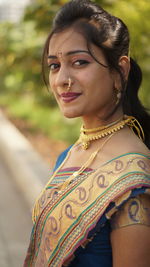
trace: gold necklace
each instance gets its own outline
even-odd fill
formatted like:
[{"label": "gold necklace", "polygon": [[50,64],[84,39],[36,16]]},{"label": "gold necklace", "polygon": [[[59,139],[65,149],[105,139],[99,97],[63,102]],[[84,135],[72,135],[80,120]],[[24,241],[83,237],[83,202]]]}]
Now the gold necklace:
[{"label": "gold necklace", "polygon": [[[134,123],[136,119],[134,117],[130,116],[124,116],[124,119],[119,122],[118,122],[114,124],[114,123],[105,128],[103,128],[99,127],[100,130],[99,131],[97,130],[98,128],[91,129],[87,129],[90,134],[86,134],[87,131],[86,130],[82,130],[84,128],[81,128],[81,130],[80,136],[78,142],[78,143],[82,144],[83,149],[85,150],[89,148],[91,141],[97,140],[109,135],[120,130],[120,129],[124,128],[125,125],[127,125],[132,128],[135,127],[135,123]],[[96,129],[96,133],[92,133],[90,132],[95,131]]]},{"label": "gold necklace", "polygon": [[120,121],[122,117],[117,120],[109,124],[103,126],[95,127],[97,128],[87,129],[85,128],[84,125],[81,126],[80,133],[84,132],[85,133],[92,133],[100,131],[105,129],[111,126],[112,126]]}]

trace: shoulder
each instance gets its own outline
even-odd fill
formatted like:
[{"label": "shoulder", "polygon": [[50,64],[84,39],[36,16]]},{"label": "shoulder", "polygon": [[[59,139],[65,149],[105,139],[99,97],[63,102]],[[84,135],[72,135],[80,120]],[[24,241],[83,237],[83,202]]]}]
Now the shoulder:
[{"label": "shoulder", "polygon": [[150,151],[149,149],[140,138],[136,135],[130,130],[129,129],[125,129],[125,130],[115,135],[113,141],[111,145],[111,153],[118,155],[120,155],[128,153],[140,153],[145,155],[149,155],[150,157]]}]

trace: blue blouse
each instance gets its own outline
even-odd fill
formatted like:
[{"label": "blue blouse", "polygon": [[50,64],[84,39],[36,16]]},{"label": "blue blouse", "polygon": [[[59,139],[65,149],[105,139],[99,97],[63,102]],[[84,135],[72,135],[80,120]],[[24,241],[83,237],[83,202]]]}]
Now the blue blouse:
[{"label": "blue blouse", "polygon": [[69,267],[112,267],[112,252],[110,240],[110,224],[108,220],[103,227],[101,229],[97,230],[97,232],[95,236],[92,241],[93,242],[89,242],[85,249],[81,247],[75,252],[75,259],[70,263]]}]

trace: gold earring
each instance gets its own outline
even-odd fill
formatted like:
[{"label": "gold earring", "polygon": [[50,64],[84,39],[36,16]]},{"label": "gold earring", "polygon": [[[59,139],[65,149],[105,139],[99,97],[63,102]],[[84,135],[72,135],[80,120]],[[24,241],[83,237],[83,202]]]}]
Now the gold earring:
[{"label": "gold earring", "polygon": [[121,97],[122,93],[121,95],[121,90],[116,88],[115,87],[116,93],[116,97],[117,99],[116,104],[117,106],[120,101]]},{"label": "gold earring", "polygon": [[68,85],[67,90],[68,92],[71,88],[71,84],[72,82],[70,76],[68,79]]}]

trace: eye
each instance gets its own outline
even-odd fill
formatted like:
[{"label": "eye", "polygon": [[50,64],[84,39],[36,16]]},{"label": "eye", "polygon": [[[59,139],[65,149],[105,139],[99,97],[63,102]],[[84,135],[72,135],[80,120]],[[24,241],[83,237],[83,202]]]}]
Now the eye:
[{"label": "eye", "polygon": [[52,64],[48,64],[48,68],[52,71],[57,70],[60,66],[60,64],[56,63],[50,63]]},{"label": "eye", "polygon": [[86,60],[76,60],[73,64],[73,65],[77,66],[86,65],[90,63]]}]

